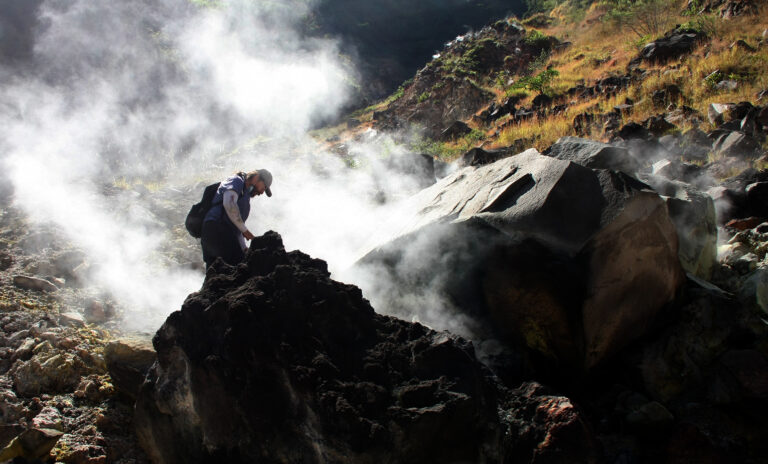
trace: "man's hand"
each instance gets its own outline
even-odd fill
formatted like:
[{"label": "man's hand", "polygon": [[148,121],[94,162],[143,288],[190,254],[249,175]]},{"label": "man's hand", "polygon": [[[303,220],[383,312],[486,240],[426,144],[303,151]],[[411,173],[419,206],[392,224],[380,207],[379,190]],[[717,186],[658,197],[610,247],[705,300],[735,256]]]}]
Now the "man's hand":
[{"label": "man's hand", "polygon": [[255,238],[253,234],[250,231],[246,230],[243,234],[244,238],[250,241],[251,240],[252,240]]}]

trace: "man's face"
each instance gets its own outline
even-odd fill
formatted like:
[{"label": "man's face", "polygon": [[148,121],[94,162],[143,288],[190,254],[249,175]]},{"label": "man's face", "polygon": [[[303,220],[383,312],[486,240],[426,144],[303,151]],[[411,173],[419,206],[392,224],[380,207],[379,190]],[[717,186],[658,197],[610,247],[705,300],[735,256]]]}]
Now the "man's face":
[{"label": "man's face", "polygon": [[253,197],[257,195],[260,195],[264,193],[266,189],[266,186],[263,180],[258,179],[258,177],[254,177],[251,185],[255,186],[251,193],[251,197]]}]

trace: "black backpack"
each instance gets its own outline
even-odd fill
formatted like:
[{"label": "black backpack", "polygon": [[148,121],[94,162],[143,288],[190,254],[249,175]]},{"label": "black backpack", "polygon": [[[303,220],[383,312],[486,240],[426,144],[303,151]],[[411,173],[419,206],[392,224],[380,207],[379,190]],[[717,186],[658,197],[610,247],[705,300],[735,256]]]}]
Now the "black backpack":
[{"label": "black backpack", "polygon": [[196,238],[200,238],[202,233],[203,222],[206,215],[212,206],[212,202],[220,185],[220,181],[216,183],[209,185],[205,188],[202,199],[199,203],[194,204],[191,208],[185,220],[185,226],[190,235]]}]

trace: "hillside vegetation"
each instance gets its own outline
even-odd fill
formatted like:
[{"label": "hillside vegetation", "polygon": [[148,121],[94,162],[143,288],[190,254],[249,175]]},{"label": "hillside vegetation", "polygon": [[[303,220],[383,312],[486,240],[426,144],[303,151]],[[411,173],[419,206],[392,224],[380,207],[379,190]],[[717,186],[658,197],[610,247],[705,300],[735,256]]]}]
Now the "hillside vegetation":
[{"label": "hillside vegetation", "polygon": [[[706,132],[715,128],[707,117],[709,104],[746,101],[758,105],[768,100],[764,92],[768,87],[768,21],[768,5],[747,3],[744,14],[732,16],[732,6],[681,0],[606,1],[587,4],[576,0],[549,6],[553,9],[521,20],[511,17],[451,42],[410,80],[386,99],[352,115],[351,130],[342,125],[331,132],[344,140],[367,128],[407,130],[412,148],[450,161],[476,145],[484,148],[507,147],[545,149],[562,136],[577,135],[608,141],[617,128],[632,122],[642,124],[652,117],[678,111],[674,130],[683,132],[695,126]],[[646,44],[676,32],[694,37],[692,47],[678,55],[644,60],[641,54]],[[455,121],[465,123],[468,127],[442,133]]]}]

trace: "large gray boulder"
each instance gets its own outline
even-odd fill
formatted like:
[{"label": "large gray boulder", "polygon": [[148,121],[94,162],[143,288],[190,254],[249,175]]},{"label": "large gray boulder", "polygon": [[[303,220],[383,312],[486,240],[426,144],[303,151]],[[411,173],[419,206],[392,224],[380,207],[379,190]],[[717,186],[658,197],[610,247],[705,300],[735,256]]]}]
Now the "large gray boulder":
[{"label": "large gray boulder", "polygon": [[640,168],[640,164],[632,157],[627,149],[587,139],[569,136],[561,137],[561,138],[544,152],[544,154],[561,160],[572,161],[586,167],[594,169],[609,169],[622,171],[629,174],[634,174]]},{"label": "large gray boulder", "polygon": [[[404,291],[424,283],[440,287],[444,293],[486,323],[487,330],[504,335],[507,340],[520,342],[564,367],[578,370],[593,367],[642,334],[660,309],[673,298],[684,277],[678,258],[678,238],[663,199],[646,185],[620,172],[590,169],[575,163],[544,156],[533,149],[479,168],[468,167],[454,173],[414,197],[403,217],[371,246],[358,265],[384,266]],[[419,264],[418,274],[408,274],[407,267],[398,263],[409,259]],[[452,277],[441,283],[428,280],[439,273],[448,268]]]}]

